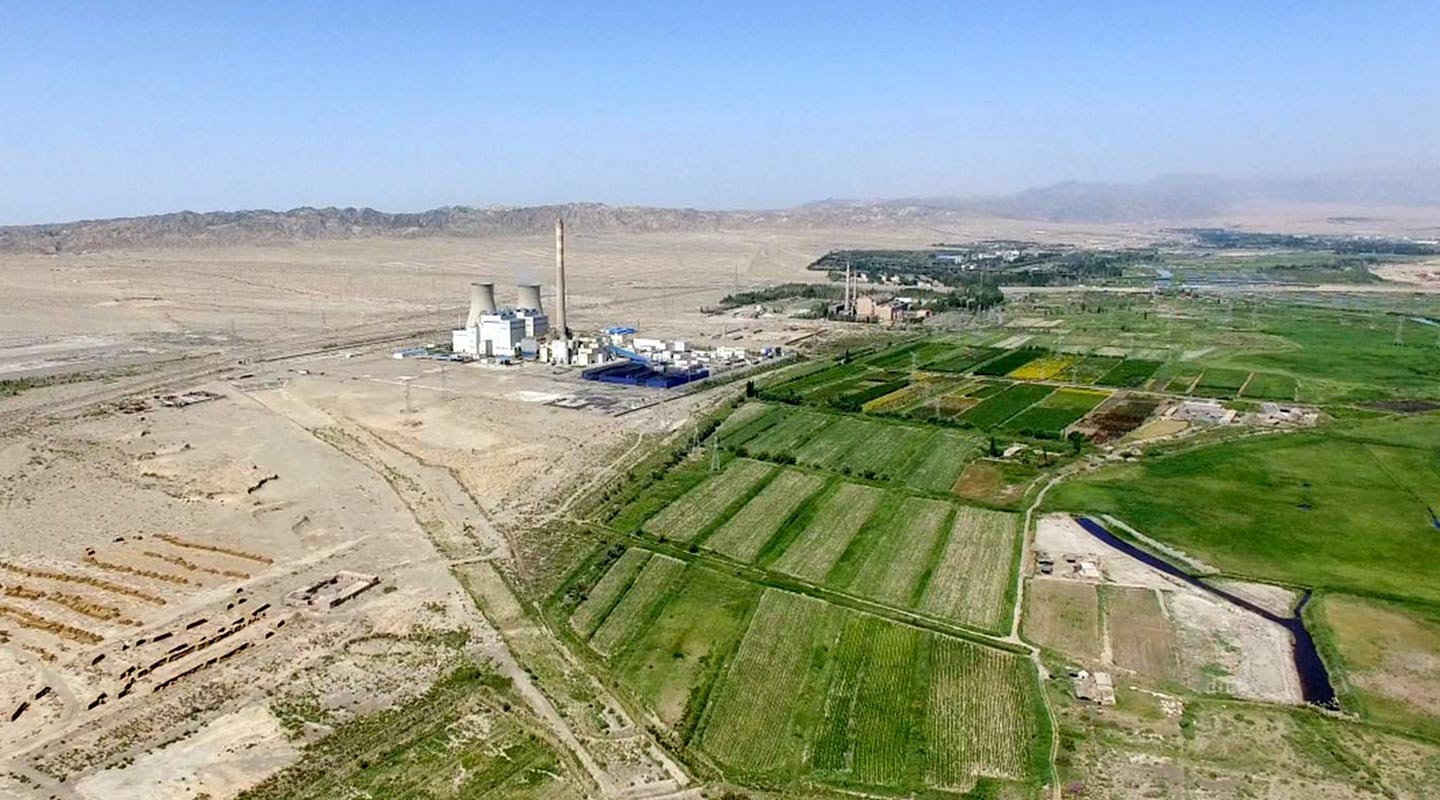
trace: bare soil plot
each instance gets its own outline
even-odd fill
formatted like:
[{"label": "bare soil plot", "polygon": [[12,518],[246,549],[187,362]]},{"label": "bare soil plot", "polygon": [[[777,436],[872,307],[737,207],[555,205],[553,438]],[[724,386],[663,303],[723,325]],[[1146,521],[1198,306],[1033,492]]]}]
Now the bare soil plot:
[{"label": "bare soil plot", "polygon": [[1127,394],[1117,394],[1104,402],[1086,418],[1077,424],[1077,429],[1089,436],[1097,443],[1103,443],[1120,438],[1142,425],[1155,411],[1159,405],[1159,400]]},{"label": "bare soil plot", "polygon": [[1014,465],[989,459],[979,459],[966,465],[955,485],[953,493],[961,498],[1002,506],[1013,506],[1024,494],[1035,474],[1032,467],[1027,473]]},{"label": "bare soil plot", "polygon": [[912,497],[904,500],[895,518],[895,524],[877,543],[847,588],[859,594],[904,607],[911,607],[932,568],[945,523],[952,513],[952,504],[927,498]]},{"label": "bare soil plot", "polygon": [[809,524],[774,564],[776,570],[816,582],[822,581],[874,512],[884,495],[882,490],[869,486],[847,483],[841,485],[829,499],[819,508]]},{"label": "bare soil plot", "polygon": [[1042,646],[1070,656],[1088,661],[1098,661],[1101,656],[1103,634],[1100,623],[1099,598],[1095,584],[1078,581],[1036,577],[1030,580],[1026,595],[1026,614],[1024,620],[1024,633],[1027,638]]},{"label": "bare soil plot", "polygon": [[775,467],[766,463],[738,458],[722,472],[709,478],[645,522],[642,528],[647,534],[685,541],[690,541],[714,524],[732,506],[749,496],[775,472]]},{"label": "bare soil plot", "polygon": [[824,479],[811,474],[793,470],[783,470],[743,507],[704,540],[704,547],[747,563],[754,560],[769,541],[795,511],[812,495],[821,490],[825,484]]},{"label": "bare soil plot", "polygon": [[1102,588],[1107,631],[1111,645],[1114,663],[1121,667],[1158,681],[1167,682],[1177,679],[1178,667],[1171,625],[1161,604],[1160,595],[1156,590],[1148,588],[1107,585]]},{"label": "bare soil plot", "polygon": [[1005,611],[1005,597],[1011,580],[1017,517],[1013,514],[957,505],[948,542],[926,588],[921,608],[924,612],[981,628],[993,629],[998,626]]}]

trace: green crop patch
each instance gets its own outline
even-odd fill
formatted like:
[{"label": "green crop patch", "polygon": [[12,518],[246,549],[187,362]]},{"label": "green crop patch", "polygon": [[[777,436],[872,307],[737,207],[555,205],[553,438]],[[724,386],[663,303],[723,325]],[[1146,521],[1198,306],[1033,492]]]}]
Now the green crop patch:
[{"label": "green crop patch", "polygon": [[1102,378],[1110,373],[1118,366],[1123,363],[1122,359],[1103,356],[1086,356],[1075,359],[1056,379],[1079,384],[1095,384]]},{"label": "green crop patch", "polygon": [[920,609],[928,614],[949,619],[974,627],[998,631],[1009,621],[1005,600],[1014,570],[1017,523],[1015,514],[961,506],[956,511],[948,541],[928,583]]},{"label": "green crop patch", "polygon": [[1004,426],[1008,430],[1035,435],[1046,435],[1057,436],[1067,427],[1080,419],[1109,397],[1108,393],[1091,390],[1062,388],[1010,419]]},{"label": "green crop patch", "polygon": [[838,468],[844,473],[876,480],[900,480],[906,477],[912,464],[932,439],[933,430],[892,424],[874,423],[867,427],[859,440],[839,459]]},{"label": "green crop patch", "polygon": [[868,368],[862,364],[852,362],[847,364],[838,364],[822,370],[794,378],[766,389],[764,394],[779,397],[800,395],[825,385],[848,379],[867,372]]},{"label": "green crop patch", "polygon": [[993,348],[977,347],[964,347],[957,351],[945,355],[930,361],[922,365],[924,369],[935,372],[963,373],[999,355],[1001,351]]},{"label": "green crop patch", "polygon": [[727,417],[715,433],[720,446],[732,448],[744,445],[764,431],[778,424],[794,412],[789,406],[779,406],[756,402],[751,402],[743,405]]},{"label": "green crop patch", "polygon": [[981,443],[979,438],[952,431],[942,431],[934,435],[924,446],[924,453],[906,480],[908,486],[921,491],[947,493],[951,491],[967,463],[980,453]]},{"label": "green crop patch", "polygon": [[997,376],[1003,376],[1028,363],[1047,354],[1045,350],[1037,348],[1024,348],[1009,351],[1004,354],[977,367],[974,371],[976,375]]},{"label": "green crop patch", "polygon": [[837,609],[804,595],[765,589],[744,636],[705,713],[699,747],[717,761],[741,774],[760,775],[793,774],[803,758],[806,731],[803,717],[815,669],[816,651],[827,645]]},{"label": "green crop patch", "polygon": [[1094,382],[1098,384],[1123,388],[1137,388],[1143,386],[1160,367],[1160,362],[1140,359],[1126,359],[1115,366]]},{"label": "green crop patch", "polygon": [[721,472],[714,474],[645,522],[642,529],[646,534],[684,541],[691,541],[709,528],[730,508],[745,499],[767,481],[776,470],[772,465],[746,459],[736,459]]},{"label": "green crop patch", "polygon": [[965,790],[977,775],[1021,781],[1034,774],[1034,762],[1049,750],[1048,734],[1041,724],[1037,682],[1032,667],[1021,657],[980,647],[956,639],[932,635],[923,730],[926,742],[928,783],[937,787]]},{"label": "green crop patch", "polygon": [[747,563],[753,561],[785,522],[808,498],[821,490],[825,483],[823,479],[810,474],[793,470],[783,470],[742,508],[717,528],[703,543],[706,548]]},{"label": "green crop patch", "polygon": [[622,683],[656,713],[660,720],[686,737],[698,720],[701,709],[723,661],[737,644],[760,591],[756,585],[694,565],[685,572],[684,581],[629,647],[617,672]]},{"label": "green crop patch", "polygon": [[847,453],[862,442],[870,435],[883,427],[883,423],[874,423],[860,418],[840,416],[834,418],[833,423],[817,434],[794,452],[794,457],[802,464],[833,471],[839,471]]},{"label": "green crop patch", "polygon": [[1297,381],[1292,377],[1284,374],[1256,372],[1252,374],[1250,381],[1244,386],[1241,396],[1247,398],[1288,402],[1294,401],[1297,393]]},{"label": "green crop patch", "polygon": [[843,483],[820,505],[807,525],[773,564],[776,570],[815,582],[822,581],[878,507],[885,494],[882,490],[864,485]]},{"label": "green crop patch", "polygon": [[607,657],[618,653],[631,638],[641,630],[665,596],[677,583],[685,568],[685,562],[658,553],[648,560],[624,595],[605,618],[588,642],[597,653]]},{"label": "green crop patch", "polygon": [[631,547],[610,567],[575,610],[570,619],[570,627],[583,638],[589,638],[624,594],[651,556],[650,551]]},{"label": "green crop patch", "polygon": [[1046,397],[1053,391],[1052,387],[1038,384],[1018,383],[983,400],[961,416],[962,420],[981,430],[987,430],[1001,425],[1036,402]]},{"label": "green crop patch", "polygon": [[1231,397],[1236,396],[1249,379],[1250,373],[1246,370],[1213,367],[1205,370],[1193,390],[1195,394],[1210,397]]},{"label": "green crop patch", "polygon": [[1038,685],[1031,666],[1023,657],[767,588],[728,669],[712,693],[703,723],[699,748],[729,772],[762,778],[771,785],[813,781],[851,790],[914,794],[928,788],[965,793],[980,776],[1025,784],[1035,778],[1035,763],[1044,759],[1049,746],[1038,703]]},{"label": "green crop patch", "polygon": [[1440,585],[1434,580],[1433,565],[1440,562],[1440,536],[1430,512],[1440,506],[1440,416],[1428,414],[1402,419],[1384,419],[1351,423],[1342,428],[1229,442],[1113,467],[1055,486],[1047,497],[1047,505],[1079,513],[1111,513],[1151,537],[1174,545],[1226,572],[1279,583],[1440,602]]},{"label": "green crop patch", "polygon": [[846,588],[855,593],[897,606],[908,608],[913,604],[936,558],[937,544],[941,543],[943,529],[952,512],[952,506],[945,502],[926,498],[912,497],[903,501],[895,516],[897,524],[886,532]]},{"label": "green crop patch", "polygon": [[873,617],[849,613],[835,651],[835,664],[826,692],[822,720],[812,755],[812,767],[818,771],[834,773],[841,781],[869,786],[903,787],[911,771],[911,758],[919,756],[912,747],[920,743],[912,718],[916,705],[896,702],[911,695],[911,670],[925,637],[919,630],[891,624]]},{"label": "green crop patch", "polygon": [[743,447],[746,452],[753,453],[763,457],[789,455],[794,454],[802,445],[828,426],[836,419],[833,415],[803,409],[794,411],[785,418],[752,439]]}]

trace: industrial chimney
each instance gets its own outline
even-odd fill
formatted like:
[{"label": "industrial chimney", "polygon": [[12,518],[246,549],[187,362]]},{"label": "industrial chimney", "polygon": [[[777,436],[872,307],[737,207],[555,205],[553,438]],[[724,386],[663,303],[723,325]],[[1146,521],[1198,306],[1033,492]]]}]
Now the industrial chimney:
[{"label": "industrial chimney", "polygon": [[564,249],[564,225],[563,218],[557,217],[555,228],[556,252],[556,322],[561,340],[568,340],[568,332],[566,316],[565,254]]},{"label": "industrial chimney", "polygon": [[533,309],[537,311],[542,311],[540,283],[517,284],[518,295],[516,307],[522,309]]},{"label": "industrial chimney", "polygon": [[472,328],[479,324],[481,315],[496,313],[496,305],[494,297],[494,284],[490,282],[479,283],[473,281],[470,285],[470,308],[465,327]]}]

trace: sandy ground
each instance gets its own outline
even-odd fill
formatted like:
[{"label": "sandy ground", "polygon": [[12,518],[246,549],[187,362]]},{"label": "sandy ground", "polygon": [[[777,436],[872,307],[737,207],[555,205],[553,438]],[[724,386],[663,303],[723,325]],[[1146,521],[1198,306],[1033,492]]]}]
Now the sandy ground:
[{"label": "sandy ground", "polygon": [[[1291,653],[1291,637],[1283,627],[1227,603],[1132,558],[1090,536],[1069,515],[1049,514],[1038,519],[1034,549],[1056,556],[1075,555],[1097,560],[1105,583],[1159,590],[1177,643],[1179,662],[1176,678],[1194,690],[1217,692],[1264,701],[1298,703],[1303,700]],[[1267,589],[1252,588],[1250,593],[1267,595],[1273,603],[1275,593]],[[1125,621],[1110,619],[1103,627],[1107,630]],[[1112,651],[1107,641],[1099,649],[1103,654]]]},{"label": "sandy ground", "polygon": [[[0,400],[0,710],[20,716],[0,729],[0,796],[125,797],[229,796],[293,759],[296,743],[278,730],[272,707],[296,695],[315,701],[333,722],[383,708],[419,693],[458,655],[490,661],[514,679],[531,717],[574,755],[596,787],[642,792],[681,788],[689,779],[524,610],[498,575],[529,559],[510,533],[535,520],[564,514],[562,498],[619,465],[638,440],[680,427],[704,396],[657,403],[657,393],[601,387],[534,365],[504,370],[390,359],[396,332],[444,331],[463,313],[467,282],[494,279],[503,303],[517,278],[550,278],[549,238],[476,240],[373,240],[234,249],[0,257],[0,377],[78,369],[110,371],[110,380],[43,388]],[[902,247],[1003,236],[1114,244],[1154,239],[1145,226],[1067,227],[991,220],[946,230],[789,230],[573,237],[569,247],[572,325],[632,324],[661,336],[757,345],[788,342],[821,326],[785,319],[701,314],[700,307],[735,289],[806,276],[805,265],[835,246]],[[1100,553],[1111,582],[1160,588],[1182,637],[1197,631],[1196,658],[1224,664],[1236,695],[1293,700],[1285,639],[1114,553]],[[214,390],[221,399],[184,408],[119,409],[102,403],[160,387]],[[304,600],[303,589],[348,574],[376,577],[378,584],[336,607]],[[1041,548],[1083,545],[1062,522],[1047,518],[1040,525]],[[466,631],[461,651],[414,632]],[[511,650],[549,666],[533,677]],[[356,343],[344,349],[297,355],[334,341]],[[554,406],[556,399],[584,400],[579,409]]]}]

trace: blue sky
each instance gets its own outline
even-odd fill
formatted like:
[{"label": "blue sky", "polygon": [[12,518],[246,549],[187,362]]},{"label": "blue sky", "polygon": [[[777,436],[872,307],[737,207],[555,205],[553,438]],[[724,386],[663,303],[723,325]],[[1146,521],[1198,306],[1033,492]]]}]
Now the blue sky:
[{"label": "blue sky", "polygon": [[1285,175],[1440,167],[1440,3],[926,3],[377,3],[74,3],[10,0],[0,11],[0,225],[186,210],[337,205],[413,211],[438,205],[586,201],[710,207],[779,207],[821,198],[996,193],[1062,180],[1141,180],[1161,174]]}]

